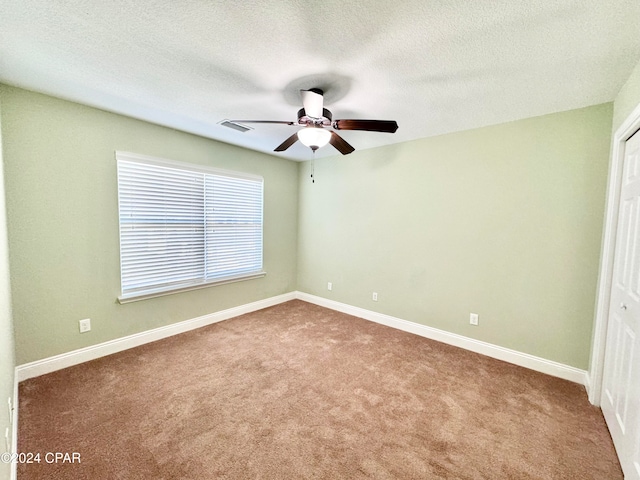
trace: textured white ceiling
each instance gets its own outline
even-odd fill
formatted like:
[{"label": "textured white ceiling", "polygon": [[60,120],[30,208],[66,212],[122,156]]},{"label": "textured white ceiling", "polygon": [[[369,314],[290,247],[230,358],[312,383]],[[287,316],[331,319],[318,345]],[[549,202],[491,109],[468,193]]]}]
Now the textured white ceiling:
[{"label": "textured white ceiling", "polygon": [[[34,90],[268,153],[295,131],[295,127],[256,125],[246,134],[217,125],[223,119],[261,119],[294,120],[300,105],[298,88],[327,87],[326,101],[335,118],[396,119],[400,129],[394,134],[347,131],[340,134],[358,150],[612,101],[640,57],[640,0],[473,1],[469,0],[338,1],[266,0],[259,1],[193,0],[1,0],[0,5],[0,82]],[[281,156],[299,160],[311,159],[311,151],[298,142]],[[330,145],[318,151],[319,157],[338,153]]]}]

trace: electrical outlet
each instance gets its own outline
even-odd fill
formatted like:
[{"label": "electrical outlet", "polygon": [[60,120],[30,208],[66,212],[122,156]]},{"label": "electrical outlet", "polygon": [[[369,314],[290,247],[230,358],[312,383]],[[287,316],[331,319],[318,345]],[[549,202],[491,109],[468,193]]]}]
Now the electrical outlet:
[{"label": "electrical outlet", "polygon": [[372,296],[372,300],[374,301],[378,301],[378,296],[377,292],[373,292]]},{"label": "electrical outlet", "polygon": [[329,282],[327,284],[327,290],[331,291],[332,289],[332,284],[333,283]]},{"label": "electrical outlet", "polygon": [[470,324],[473,325],[477,326],[479,323],[479,315],[474,313],[471,313],[470,316]]},{"label": "electrical outlet", "polygon": [[90,319],[84,319],[79,321],[79,327],[80,333],[85,333],[91,330],[91,323]]}]

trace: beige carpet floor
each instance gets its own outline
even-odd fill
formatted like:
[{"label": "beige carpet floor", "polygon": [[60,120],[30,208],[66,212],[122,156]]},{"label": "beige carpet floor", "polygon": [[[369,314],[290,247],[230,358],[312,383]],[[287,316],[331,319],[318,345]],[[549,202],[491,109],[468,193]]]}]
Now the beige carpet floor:
[{"label": "beige carpet floor", "polygon": [[78,452],[82,463],[19,465],[19,479],[571,479],[622,480],[622,474],[600,410],[590,405],[582,386],[300,301],[293,301],[20,383],[19,450],[23,452]]}]

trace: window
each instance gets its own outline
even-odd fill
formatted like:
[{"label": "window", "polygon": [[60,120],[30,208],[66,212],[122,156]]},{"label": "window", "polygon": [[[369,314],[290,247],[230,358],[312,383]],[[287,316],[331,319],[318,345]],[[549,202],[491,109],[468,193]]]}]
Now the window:
[{"label": "window", "polygon": [[263,226],[263,178],[241,173],[223,171],[116,151],[118,174],[121,280],[122,296],[118,299],[122,302],[154,296],[168,292],[195,288],[262,276]]}]

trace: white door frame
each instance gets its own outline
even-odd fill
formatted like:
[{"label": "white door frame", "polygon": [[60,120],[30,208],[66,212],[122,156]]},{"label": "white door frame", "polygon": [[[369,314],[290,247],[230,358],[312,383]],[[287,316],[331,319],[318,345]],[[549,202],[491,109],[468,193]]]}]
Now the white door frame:
[{"label": "white door frame", "polygon": [[616,131],[612,140],[611,157],[609,169],[604,228],[603,233],[595,312],[593,339],[587,385],[589,400],[592,404],[600,406],[606,341],[609,313],[610,296],[612,284],[614,257],[615,249],[622,174],[625,144],[626,140],[640,128],[640,103]]}]

